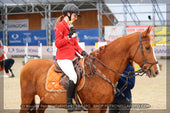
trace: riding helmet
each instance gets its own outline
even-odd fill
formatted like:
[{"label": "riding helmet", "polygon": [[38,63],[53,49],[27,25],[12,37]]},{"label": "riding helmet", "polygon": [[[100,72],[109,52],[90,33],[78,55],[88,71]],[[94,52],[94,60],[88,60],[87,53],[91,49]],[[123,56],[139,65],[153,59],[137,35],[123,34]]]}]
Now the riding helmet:
[{"label": "riding helmet", "polygon": [[79,15],[79,9],[75,4],[72,3],[66,4],[63,9],[62,12],[65,16],[67,12],[73,13],[77,13],[75,14]]}]

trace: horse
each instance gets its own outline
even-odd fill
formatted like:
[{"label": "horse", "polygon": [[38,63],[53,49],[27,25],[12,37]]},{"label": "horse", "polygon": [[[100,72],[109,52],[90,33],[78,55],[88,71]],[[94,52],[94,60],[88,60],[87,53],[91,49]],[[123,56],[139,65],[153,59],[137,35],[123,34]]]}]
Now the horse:
[{"label": "horse", "polygon": [[[89,105],[84,107],[86,107],[89,113],[105,113],[107,109],[107,105],[108,105],[113,101],[114,97],[115,86],[119,78],[128,64],[128,62],[133,61],[139,65],[144,71],[148,77],[155,77],[159,74],[159,70],[158,63],[154,54],[153,49],[150,43],[151,36],[150,35],[151,28],[150,26],[143,32],[137,32],[127,35],[120,37],[106,45],[101,47],[98,49],[92,52],[84,59],[85,81],[84,87],[78,92],[78,94],[81,100],[83,105]],[[20,76],[21,96],[21,106],[20,113],[44,113],[49,104],[57,107],[61,107],[55,105],[66,105],[66,92],[59,93],[57,92],[50,92],[46,91],[45,86],[46,76],[49,69],[54,63],[52,60],[44,59],[34,59],[36,60],[31,60],[25,64],[21,70]],[[40,103],[38,109],[36,109],[35,100],[35,95],[38,95],[40,98]],[[97,107],[94,105],[99,105]]]}]

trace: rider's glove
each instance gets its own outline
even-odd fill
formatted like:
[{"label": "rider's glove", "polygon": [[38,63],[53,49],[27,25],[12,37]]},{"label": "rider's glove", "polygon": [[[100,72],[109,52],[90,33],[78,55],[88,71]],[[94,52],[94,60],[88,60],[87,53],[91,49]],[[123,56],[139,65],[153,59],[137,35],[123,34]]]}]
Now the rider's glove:
[{"label": "rider's glove", "polygon": [[82,50],[81,55],[84,57],[88,56],[87,52],[83,51]]},{"label": "rider's glove", "polygon": [[69,33],[68,32],[68,36],[70,39],[75,32],[76,34],[76,30],[72,27],[71,26]]}]

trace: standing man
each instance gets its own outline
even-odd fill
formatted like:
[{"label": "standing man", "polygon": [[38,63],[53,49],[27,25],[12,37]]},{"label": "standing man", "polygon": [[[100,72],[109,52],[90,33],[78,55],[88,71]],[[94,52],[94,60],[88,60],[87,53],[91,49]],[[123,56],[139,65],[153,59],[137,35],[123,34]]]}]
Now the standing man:
[{"label": "standing man", "polygon": [[[125,75],[127,75],[128,79],[126,79],[126,77],[121,76],[119,80],[118,79],[117,89],[117,93],[115,94],[113,102],[110,104],[109,109],[109,113],[130,113],[131,106],[132,102],[132,98],[131,91],[133,88],[135,84],[135,78],[134,74],[135,76],[134,69],[132,63],[128,63],[127,67],[126,68],[123,73]],[[125,86],[127,87],[124,87]]]}]

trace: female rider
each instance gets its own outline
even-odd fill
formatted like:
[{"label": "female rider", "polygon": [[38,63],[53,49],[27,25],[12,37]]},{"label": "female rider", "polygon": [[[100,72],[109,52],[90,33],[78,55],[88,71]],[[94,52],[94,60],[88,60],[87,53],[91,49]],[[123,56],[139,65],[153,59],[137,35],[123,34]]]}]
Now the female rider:
[{"label": "female rider", "polygon": [[63,15],[58,18],[55,28],[54,27],[55,33],[55,45],[57,48],[56,56],[56,60],[58,64],[62,70],[69,78],[69,83],[67,91],[67,108],[69,112],[74,111],[74,107],[72,101],[73,96],[74,98],[74,93],[76,86],[77,79],[77,75],[74,68],[73,64],[73,60],[76,58],[77,54],[77,52],[83,56],[87,56],[87,53],[81,49],[81,48],[78,44],[76,37],[75,31],[72,24],[77,18],[79,14],[79,8],[74,4],[68,4],[66,5],[65,5],[62,11]]}]

